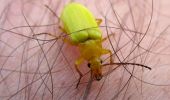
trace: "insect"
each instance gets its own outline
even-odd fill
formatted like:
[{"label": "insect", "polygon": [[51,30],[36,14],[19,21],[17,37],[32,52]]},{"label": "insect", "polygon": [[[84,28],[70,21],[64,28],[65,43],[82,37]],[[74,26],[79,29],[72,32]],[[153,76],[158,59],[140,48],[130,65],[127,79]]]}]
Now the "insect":
[{"label": "insect", "polygon": [[[60,19],[63,24],[63,28],[62,29],[65,33],[69,34],[69,41],[68,39],[64,41],[70,42],[69,43],[78,47],[80,52],[80,56],[75,62],[75,67],[80,76],[79,81],[79,83],[82,76],[82,74],[79,69],[81,64],[85,61],[89,62],[88,63],[88,66],[91,70],[92,76],[95,80],[99,80],[98,81],[102,79],[102,68],[101,64],[102,64],[101,56],[106,54],[110,54],[110,57],[112,54],[113,53],[109,50],[103,48],[102,46],[102,42],[106,40],[106,38],[102,38],[102,33],[100,29],[99,30],[99,26],[102,21],[101,19],[95,19],[95,17],[93,15],[87,8],[80,4],[76,3],[71,3],[67,5],[66,5],[62,12]],[[110,59],[111,64],[112,62],[112,58],[111,56]]]},{"label": "insect", "polygon": [[[124,62],[118,63],[113,63],[112,54],[111,50],[105,49],[102,46],[102,42],[103,42],[109,37],[102,38],[102,33],[99,27],[102,21],[101,19],[96,19],[93,15],[87,8],[82,5],[78,3],[69,3],[69,4],[65,6],[61,14],[60,19],[62,23],[62,26],[59,27],[61,30],[69,36],[69,38],[63,38],[63,41],[78,47],[80,52],[80,56],[75,62],[75,68],[79,75],[80,76],[77,84],[77,88],[83,75],[80,70],[80,65],[85,61],[89,62],[88,63],[87,65],[91,70],[91,74],[94,79],[98,81],[102,79],[103,75],[102,74],[102,66],[102,61],[100,57],[103,55],[110,54],[110,65],[116,64],[114,65],[134,65],[141,66],[147,68],[151,70],[151,68],[141,64],[131,63],[122,63]],[[44,33],[55,37],[57,37],[49,33]],[[112,34],[108,36],[115,35],[113,34]],[[109,65],[109,64],[105,64],[105,65]]]}]

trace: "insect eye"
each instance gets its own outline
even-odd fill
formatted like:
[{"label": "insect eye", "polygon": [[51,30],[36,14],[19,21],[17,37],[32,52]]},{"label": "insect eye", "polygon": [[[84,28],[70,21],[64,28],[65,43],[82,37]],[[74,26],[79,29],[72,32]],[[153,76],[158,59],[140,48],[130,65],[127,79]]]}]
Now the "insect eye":
[{"label": "insect eye", "polygon": [[90,69],[91,64],[89,63],[87,64]]},{"label": "insect eye", "polygon": [[101,65],[103,62],[103,60],[100,60]]}]

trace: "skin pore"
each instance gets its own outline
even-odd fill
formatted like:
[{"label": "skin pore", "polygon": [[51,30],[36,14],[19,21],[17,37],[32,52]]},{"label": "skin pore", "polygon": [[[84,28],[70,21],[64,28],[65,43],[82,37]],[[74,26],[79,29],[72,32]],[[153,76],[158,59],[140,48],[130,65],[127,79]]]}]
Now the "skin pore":
[{"label": "skin pore", "polygon": [[[79,100],[83,99],[92,100],[136,100],[137,97],[140,100],[169,100],[170,96],[169,88],[170,88],[169,62],[170,54],[169,46],[170,42],[170,33],[169,24],[170,20],[169,7],[169,1],[165,1],[149,0],[145,1],[139,0],[92,0],[94,1],[86,0],[74,0],[84,5],[97,17],[95,18],[102,18],[101,29],[103,33],[103,38],[108,36],[108,34],[114,34],[107,39],[107,40],[103,42],[103,47],[112,51],[113,55],[113,62],[120,63],[135,63],[145,65],[153,69],[149,70],[140,66],[126,65],[108,65],[110,56],[108,55],[102,56],[103,72],[103,78],[99,81],[92,81],[90,75],[90,70],[86,62],[81,65],[80,69],[83,74],[83,76],[77,89],[76,86],[79,77],[74,66],[74,61],[79,57],[79,52],[77,48],[62,41],[62,39],[58,39],[57,36],[66,36],[62,32],[59,27],[61,24],[58,19],[64,6],[71,1],[67,0],[14,0],[4,0],[0,2],[1,7],[0,11],[1,13],[0,20],[0,100],[47,100],[45,99],[53,100]],[[46,34],[38,35],[34,35],[40,33],[51,33],[52,36]]]}]

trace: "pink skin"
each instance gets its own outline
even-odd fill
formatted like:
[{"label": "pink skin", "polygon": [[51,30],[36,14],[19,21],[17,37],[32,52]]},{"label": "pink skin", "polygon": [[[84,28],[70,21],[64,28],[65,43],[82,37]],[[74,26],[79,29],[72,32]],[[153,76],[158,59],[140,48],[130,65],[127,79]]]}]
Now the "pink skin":
[{"label": "pink skin", "polygon": [[[0,73],[0,99],[3,100],[9,99],[16,100],[41,100],[43,97],[43,100],[77,100],[82,99],[95,100],[93,99],[102,100],[108,100],[118,98],[115,100],[169,100],[170,98],[170,77],[169,66],[170,52],[169,48],[170,42],[170,34],[169,36],[170,29],[164,30],[170,23],[169,2],[168,0],[154,0],[153,7],[153,14],[151,23],[145,37],[133,52],[132,51],[143,37],[148,27],[151,17],[152,5],[151,0],[144,1],[142,0],[130,0],[129,4],[127,0],[111,0],[118,18],[119,16],[120,25],[111,7],[109,0],[105,0],[101,1],[97,0],[96,1],[78,0],[77,1],[89,8],[97,18],[102,18],[101,26],[106,26],[106,25],[119,28],[123,27],[121,30],[108,28],[109,34],[114,33],[114,36],[104,42],[102,47],[112,50],[114,55],[114,50],[112,49],[111,42],[116,52],[117,56],[113,55],[114,62],[121,62],[119,61],[137,63],[149,66],[152,70],[147,69],[140,66],[135,66],[130,65],[126,66],[120,66],[108,75],[108,70],[110,70],[117,67],[117,65],[103,67],[103,73],[104,77],[99,81],[90,82],[90,73],[86,74],[89,70],[86,63],[81,65],[80,69],[83,74],[83,76],[77,89],[76,86],[79,77],[74,67],[74,63],[79,54],[77,48],[65,43],[62,48],[63,43],[61,39],[57,41],[44,41],[32,39],[28,38],[33,36],[33,34],[43,33],[47,32],[57,36],[62,32],[58,29],[58,24],[49,26],[33,27],[21,27],[22,26],[36,26],[58,23],[58,19],[43,4],[47,5],[59,16],[64,5],[68,3],[68,0],[19,0],[11,1],[5,0],[0,2],[0,10],[1,14],[0,21],[0,41],[0,64],[1,68]],[[36,35],[38,39],[47,40],[55,39],[53,36],[45,35]],[[107,32],[105,27],[102,27],[103,37],[107,37]],[[15,27],[19,27],[5,32],[1,29],[6,29],[8,30]],[[131,74],[134,74],[129,81],[129,84],[126,84]],[[104,17],[109,9],[110,9],[107,15],[107,23]],[[103,61],[104,64],[109,63],[109,59]],[[108,57],[108,55],[102,57],[103,60]],[[129,30],[133,31],[137,31],[141,33],[130,32]],[[132,9],[132,13],[130,12],[130,8]],[[44,42],[49,42],[45,44],[43,44]],[[129,57],[130,51],[132,53]],[[135,26],[133,23],[134,19]],[[135,44],[132,40],[136,42]]]}]

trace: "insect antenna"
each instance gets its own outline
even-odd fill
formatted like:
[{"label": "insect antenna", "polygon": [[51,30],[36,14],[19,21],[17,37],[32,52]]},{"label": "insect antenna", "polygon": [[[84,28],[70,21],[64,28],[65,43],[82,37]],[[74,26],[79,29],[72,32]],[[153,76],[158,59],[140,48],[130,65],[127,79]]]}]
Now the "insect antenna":
[{"label": "insect antenna", "polygon": [[101,66],[114,65],[134,65],[143,67],[148,69],[151,70],[152,68],[142,64],[134,63],[126,63],[120,62],[122,63],[112,63],[104,64]]},{"label": "insect antenna", "polygon": [[43,5],[55,16],[58,20],[59,23],[60,21],[59,15],[58,17],[57,14],[47,5]]}]

